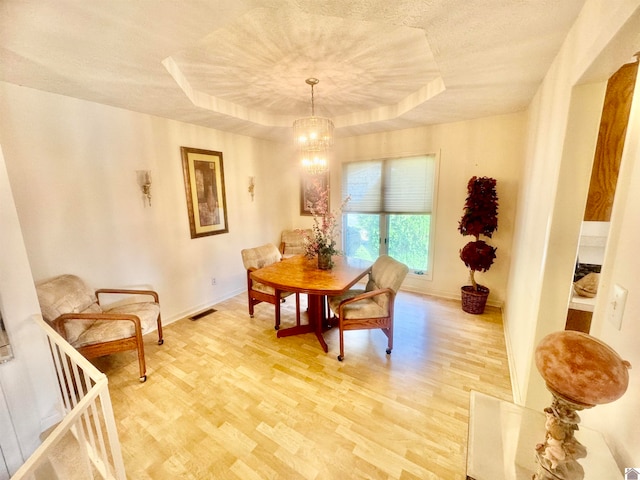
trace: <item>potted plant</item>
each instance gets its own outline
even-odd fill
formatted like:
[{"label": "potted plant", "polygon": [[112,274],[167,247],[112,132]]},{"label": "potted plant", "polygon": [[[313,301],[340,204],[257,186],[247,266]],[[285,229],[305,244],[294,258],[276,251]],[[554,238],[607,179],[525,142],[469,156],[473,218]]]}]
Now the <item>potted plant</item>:
[{"label": "potted plant", "polygon": [[480,240],[481,235],[491,238],[497,227],[498,199],[496,191],[496,180],[489,177],[479,177],[473,176],[469,181],[467,187],[467,196],[464,207],[464,213],[459,223],[458,229],[463,236],[475,236],[475,240],[468,242],[460,251],[460,257],[469,270],[471,285],[461,286],[462,307],[465,312],[476,314],[483,313],[489,293],[489,288],[477,283],[475,277],[475,272],[486,272],[491,266],[496,256],[496,248],[489,245],[484,240]]},{"label": "potted plant", "polygon": [[[339,230],[338,215],[329,209],[329,187],[323,188],[319,182],[314,182],[313,187],[315,191],[317,200],[314,205],[310,208],[313,218],[313,225],[311,231],[301,230],[305,243],[305,256],[312,258],[317,256],[318,262],[318,268],[322,270],[330,270],[333,266],[333,262],[332,257],[342,253],[337,247],[336,238]],[[343,202],[340,208],[341,212],[351,197],[347,197]]]}]

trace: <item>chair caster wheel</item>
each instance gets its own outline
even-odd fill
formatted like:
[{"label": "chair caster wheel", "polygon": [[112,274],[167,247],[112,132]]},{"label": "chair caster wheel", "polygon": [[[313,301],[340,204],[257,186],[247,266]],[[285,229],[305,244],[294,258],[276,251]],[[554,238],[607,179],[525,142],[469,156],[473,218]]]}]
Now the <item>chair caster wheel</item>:
[{"label": "chair caster wheel", "polygon": [[339,355],[338,354],[337,359],[338,361],[342,362],[343,360],[343,356]]},{"label": "chair caster wheel", "polygon": [[159,341],[158,339],[158,345],[163,345],[164,341],[164,339],[160,339]]},{"label": "chair caster wheel", "polygon": [[147,378],[147,377],[145,374],[143,377],[142,375],[139,379],[140,382],[142,383],[146,382]]},{"label": "chair caster wheel", "polygon": [[387,354],[391,354],[392,350],[389,348],[387,348],[386,351]]},{"label": "chair caster wheel", "polygon": [[280,327],[276,325],[274,328],[277,332],[278,331]]},{"label": "chair caster wheel", "polygon": [[250,314],[250,318],[254,318],[254,315],[252,314]]}]

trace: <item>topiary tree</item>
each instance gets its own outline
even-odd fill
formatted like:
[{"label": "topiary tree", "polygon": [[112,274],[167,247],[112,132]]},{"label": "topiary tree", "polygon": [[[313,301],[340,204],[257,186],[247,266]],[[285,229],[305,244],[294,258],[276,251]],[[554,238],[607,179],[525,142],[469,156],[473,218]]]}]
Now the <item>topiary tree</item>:
[{"label": "topiary tree", "polygon": [[470,271],[470,278],[473,290],[478,292],[478,285],[474,277],[475,271],[486,272],[491,266],[496,256],[496,248],[489,245],[484,241],[479,239],[481,235],[491,238],[497,227],[498,199],[496,191],[496,180],[488,177],[474,177],[469,180],[467,187],[468,194],[464,206],[464,214],[459,222],[458,228],[461,234],[465,236],[469,235],[474,236],[476,240],[468,242],[460,251],[460,257]]}]

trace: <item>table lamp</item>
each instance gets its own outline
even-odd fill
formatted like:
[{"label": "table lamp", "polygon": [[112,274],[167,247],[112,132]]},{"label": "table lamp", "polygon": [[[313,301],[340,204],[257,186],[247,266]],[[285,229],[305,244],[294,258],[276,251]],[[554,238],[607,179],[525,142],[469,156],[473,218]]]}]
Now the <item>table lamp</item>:
[{"label": "table lamp", "polygon": [[599,340],[585,333],[574,331],[562,331],[547,335],[536,348],[535,357],[536,365],[553,397],[552,405],[546,408],[545,441],[535,446],[538,468],[532,480],[579,480],[584,478],[584,469],[576,460],[587,456],[586,447],[577,440],[574,435],[580,421],[577,411],[614,401],[622,396],[628,387],[630,363],[621,359],[615,351]]}]

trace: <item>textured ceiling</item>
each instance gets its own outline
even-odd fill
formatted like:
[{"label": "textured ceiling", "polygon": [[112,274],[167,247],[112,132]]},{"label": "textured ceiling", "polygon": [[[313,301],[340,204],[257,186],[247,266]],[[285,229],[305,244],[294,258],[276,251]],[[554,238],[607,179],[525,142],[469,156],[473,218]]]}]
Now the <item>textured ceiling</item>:
[{"label": "textured ceiling", "polygon": [[232,132],[284,141],[289,139],[293,119],[311,114],[309,76],[321,79],[315,90],[315,114],[333,118],[337,135],[355,135],[520,111],[529,103],[585,0],[350,0],[230,0],[206,1],[182,0],[0,0],[0,80],[42,90]]}]

